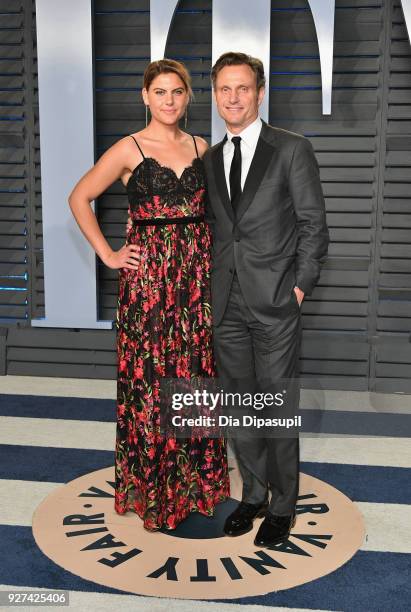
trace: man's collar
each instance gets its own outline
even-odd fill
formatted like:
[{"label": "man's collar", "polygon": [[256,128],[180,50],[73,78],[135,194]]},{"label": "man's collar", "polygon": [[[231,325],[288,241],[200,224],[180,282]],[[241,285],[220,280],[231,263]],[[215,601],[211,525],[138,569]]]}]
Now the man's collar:
[{"label": "man's collar", "polygon": [[255,145],[259,137],[262,126],[262,119],[258,116],[254,121],[238,134],[232,134],[227,128],[226,133],[226,137],[230,142],[232,137],[237,136],[241,136],[242,140],[248,145]]}]

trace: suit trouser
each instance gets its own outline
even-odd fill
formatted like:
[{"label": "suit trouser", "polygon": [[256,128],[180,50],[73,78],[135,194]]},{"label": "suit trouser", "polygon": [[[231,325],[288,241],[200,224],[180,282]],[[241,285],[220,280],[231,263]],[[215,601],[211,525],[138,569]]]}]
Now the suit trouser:
[{"label": "suit trouser", "polygon": [[[266,380],[268,375],[277,379],[298,379],[298,364],[301,333],[301,316],[299,310],[294,309],[283,318],[273,317],[273,325],[267,325],[256,319],[247,306],[236,275],[234,275],[228,302],[223,319],[214,329],[214,344],[217,374],[226,390],[233,380],[254,379],[258,385],[259,380]],[[299,484],[299,443],[298,434],[293,437],[256,437],[243,429],[231,435],[230,442],[234,451],[243,482],[242,501],[254,504],[260,504],[271,489],[270,512],[279,516],[293,513],[297,499]],[[298,388],[294,396],[294,405],[289,407],[297,415],[299,400]]]}]

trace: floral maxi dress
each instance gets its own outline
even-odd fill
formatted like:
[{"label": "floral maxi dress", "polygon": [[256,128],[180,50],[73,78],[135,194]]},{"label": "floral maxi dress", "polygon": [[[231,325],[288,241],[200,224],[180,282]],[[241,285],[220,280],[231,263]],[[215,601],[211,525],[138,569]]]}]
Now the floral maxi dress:
[{"label": "floral maxi dress", "polygon": [[229,497],[229,481],[225,440],[221,438],[191,438],[165,437],[159,430],[160,414],[159,399],[161,378],[214,377],[215,369],[212,347],[212,325],[210,313],[210,259],[211,239],[209,229],[204,219],[205,181],[203,164],[193,138],[197,156],[179,178],[171,168],[162,166],[153,158],[145,157],[138,144],[143,160],[133,171],[126,186],[129,202],[126,243],[137,245],[138,269],[122,268],[119,272],[119,291],[116,320],[118,370],[117,385],[117,426],[115,456],[115,511],[121,515],[131,509],[142,518],[145,529],[174,529],[190,512],[197,511],[207,516],[212,516],[216,504]]}]

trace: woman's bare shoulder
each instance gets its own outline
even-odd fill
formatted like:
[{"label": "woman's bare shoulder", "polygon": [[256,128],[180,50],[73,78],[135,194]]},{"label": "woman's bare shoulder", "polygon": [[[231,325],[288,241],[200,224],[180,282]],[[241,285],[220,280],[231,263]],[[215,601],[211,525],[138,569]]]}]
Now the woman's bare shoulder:
[{"label": "woman's bare shoulder", "polygon": [[136,140],[137,142],[144,141],[144,134],[143,130],[129,134],[126,135],[118,141],[117,142],[122,144],[126,146],[132,144],[135,148],[135,145]]},{"label": "woman's bare shoulder", "polygon": [[135,158],[135,152],[139,156],[141,156],[141,150],[145,150],[144,149],[146,143],[145,136],[142,129],[141,131],[126,135],[120,139],[115,143],[115,146],[122,150],[128,157]]},{"label": "woman's bare shoulder", "polygon": [[202,156],[208,148],[209,146],[207,142],[204,138],[201,137],[196,135],[197,136],[194,136],[200,156]]}]

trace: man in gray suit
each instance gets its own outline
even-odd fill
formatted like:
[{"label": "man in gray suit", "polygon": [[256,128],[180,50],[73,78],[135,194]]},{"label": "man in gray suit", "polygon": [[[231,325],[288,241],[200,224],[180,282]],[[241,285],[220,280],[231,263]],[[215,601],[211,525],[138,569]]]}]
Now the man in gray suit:
[{"label": "man in gray suit", "polygon": [[[221,56],[213,67],[211,75],[214,97],[219,113],[226,123],[227,134],[222,141],[208,150],[204,157],[208,188],[207,218],[213,234],[213,252],[211,282],[215,354],[218,374],[225,388],[233,390],[232,383],[241,379],[258,383],[268,379],[295,381],[298,377],[299,348],[301,336],[301,303],[305,295],[310,295],[319,278],[320,266],[326,255],[329,239],[318,165],[310,141],[301,135],[270,126],[260,119],[258,112],[264,93],[265,80],[262,62],[245,54],[230,52]],[[231,439],[243,481],[242,501],[225,522],[224,532],[232,537],[251,531],[255,517],[264,516],[254,541],[258,546],[269,546],[287,538],[294,521],[299,482],[299,436],[258,437],[240,429]],[[289,412],[298,411],[298,392],[290,395]]]}]

